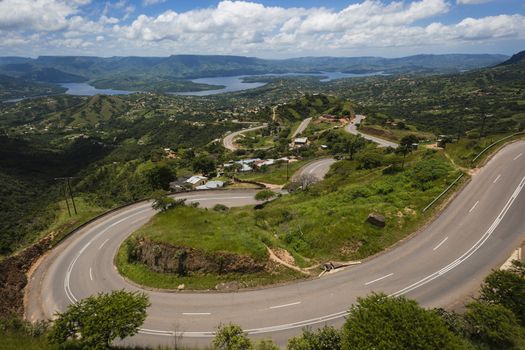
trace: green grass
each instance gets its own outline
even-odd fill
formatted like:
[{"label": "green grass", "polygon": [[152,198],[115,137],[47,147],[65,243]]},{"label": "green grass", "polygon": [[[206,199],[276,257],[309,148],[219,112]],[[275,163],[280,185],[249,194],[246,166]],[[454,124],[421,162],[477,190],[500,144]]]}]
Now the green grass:
[{"label": "green grass", "polygon": [[[456,164],[465,167],[471,167],[472,165],[471,161],[475,157],[484,149],[491,144],[511,134],[497,134],[478,139],[462,138],[458,142],[447,144],[445,150],[448,155],[453,159]],[[518,135],[493,147],[477,160],[477,164],[478,164],[499,149],[506,143],[517,139],[524,138],[524,135]]]},{"label": "green grass", "polygon": [[237,178],[244,180],[254,181],[271,184],[282,185],[286,184],[291,178],[293,174],[309,161],[297,161],[299,162],[289,163],[288,166],[288,179],[287,176],[286,163],[269,166],[267,172],[252,172],[238,175]]},{"label": "green grass", "polygon": [[[380,252],[418,229],[434,215],[438,206],[422,214],[422,209],[447,187],[459,174],[442,152],[421,149],[407,157],[405,169],[390,173],[383,173],[384,167],[368,170],[360,169],[358,161],[340,161],[334,165],[325,181],[312,186],[308,190],[279,198],[260,210],[249,208],[233,208],[226,212],[205,211],[192,208],[182,208],[156,216],[149,224],[134,235],[146,235],[154,241],[162,241],[178,245],[185,245],[208,250],[226,250],[238,253],[255,255],[263,241],[268,246],[285,248],[293,255],[298,265],[303,267],[332,260],[359,260]],[[244,276],[191,276],[187,278],[151,272],[145,266],[127,263],[126,252],[121,249],[118,260],[119,268],[124,275],[141,284],[163,288],[174,288],[181,283],[196,289],[207,289],[227,279],[241,280],[248,285],[257,285],[271,283],[287,278],[286,274],[272,279],[256,274]],[[386,216],[386,228],[376,228],[365,221],[372,211]],[[299,278],[293,273],[291,278]]]},{"label": "green grass", "polygon": [[97,206],[89,202],[83,197],[75,197],[75,203],[77,211],[76,215],[70,199],[69,202],[71,217],[69,215],[66,202],[63,199],[59,204],[59,208],[60,208],[54,221],[49,228],[40,234],[42,237],[52,233],[55,237],[55,239],[58,239],[81,225],[97,215],[103,213],[106,209]]},{"label": "green grass", "polygon": [[239,136],[233,141],[244,148],[256,149],[265,148],[270,148],[275,146],[275,142],[273,140],[273,135],[263,136],[261,135],[259,130],[255,131],[247,132]]},{"label": "green grass", "polygon": [[259,261],[266,260],[267,252],[262,240],[267,233],[252,224],[252,218],[249,214],[254,209],[240,210],[226,214],[210,210],[181,206],[157,215],[143,227],[132,235],[132,237],[146,236],[153,241],[165,242],[177,246],[187,246],[201,249],[208,252],[221,251],[227,251],[243,255],[248,255]]},{"label": "green grass", "polygon": [[50,345],[44,337],[40,337],[36,338],[25,335],[14,333],[0,333],[0,349],[5,350],[52,350],[59,349],[58,346]]},{"label": "green grass", "polygon": [[419,138],[423,140],[432,140],[436,137],[431,133],[419,131],[414,127],[409,127],[409,129],[400,129],[383,127],[378,125],[369,125],[365,123],[361,131],[368,134],[376,136],[395,142],[399,142],[404,136],[411,135],[415,135]]}]

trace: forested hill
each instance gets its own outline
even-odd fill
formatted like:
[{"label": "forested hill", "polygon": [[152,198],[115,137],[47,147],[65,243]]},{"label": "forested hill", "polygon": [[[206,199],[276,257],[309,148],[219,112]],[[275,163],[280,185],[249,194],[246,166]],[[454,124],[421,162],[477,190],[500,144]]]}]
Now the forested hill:
[{"label": "forested hill", "polygon": [[491,55],[487,54],[473,55],[455,54],[457,55],[421,55],[398,58],[360,57],[309,57],[280,60],[271,60],[239,56],[219,56],[175,55],[167,57],[112,57],[108,58],[79,56],[42,56],[35,59],[29,58],[0,57],[0,73],[51,82],[78,81],[84,79],[94,79],[103,77],[132,75],[145,76],[159,76],[177,78],[191,78],[232,75],[297,72],[339,71],[350,72],[369,72],[382,71],[388,73],[406,73],[410,72],[439,73],[461,71],[495,65],[507,59],[505,55]]},{"label": "forested hill", "polygon": [[514,55],[509,59],[500,64],[499,66],[503,66],[515,64],[525,64],[525,50]]}]

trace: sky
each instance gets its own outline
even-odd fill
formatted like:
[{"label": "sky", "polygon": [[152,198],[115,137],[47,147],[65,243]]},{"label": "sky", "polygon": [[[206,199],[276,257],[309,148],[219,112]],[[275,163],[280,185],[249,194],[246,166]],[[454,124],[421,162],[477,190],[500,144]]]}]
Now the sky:
[{"label": "sky", "polygon": [[176,0],[118,0],[108,1],[86,0],[0,0],[0,56],[78,55],[107,56],[166,56],[178,54],[215,54],[253,56],[265,58],[282,58],[306,56],[369,56],[398,57],[416,54],[470,53],[500,53],[509,55],[525,49],[525,0],[519,0],[324,0],[252,0],[248,1]]}]

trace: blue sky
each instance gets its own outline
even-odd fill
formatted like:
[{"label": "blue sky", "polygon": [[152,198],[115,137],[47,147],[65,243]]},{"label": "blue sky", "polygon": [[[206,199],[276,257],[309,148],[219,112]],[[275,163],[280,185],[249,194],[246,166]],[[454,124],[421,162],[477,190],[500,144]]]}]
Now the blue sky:
[{"label": "blue sky", "polygon": [[334,0],[330,1],[308,0],[266,1],[156,0],[0,0],[0,50],[3,55],[35,56],[44,54],[61,55],[90,55],[111,56],[116,55],[163,56],[186,53],[199,54],[233,54],[275,58],[306,56],[358,56],[369,55],[393,57],[422,53],[498,53],[511,54],[525,49],[525,2],[521,0]]}]

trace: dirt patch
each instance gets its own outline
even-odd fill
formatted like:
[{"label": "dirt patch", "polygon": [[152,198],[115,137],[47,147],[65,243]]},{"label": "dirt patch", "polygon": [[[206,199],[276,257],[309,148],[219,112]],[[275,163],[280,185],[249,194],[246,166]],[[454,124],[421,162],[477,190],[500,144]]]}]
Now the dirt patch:
[{"label": "dirt patch", "polygon": [[131,244],[128,251],[130,260],[144,264],[154,271],[164,273],[175,273],[182,276],[191,273],[214,273],[218,274],[239,273],[251,273],[260,272],[265,270],[266,262],[259,262],[249,256],[236,254],[228,252],[208,252],[190,247],[176,246],[170,244],[159,242],[155,242],[148,239],[142,239],[129,244]]},{"label": "dirt patch", "polygon": [[0,314],[6,315],[9,314],[14,314],[19,316],[23,316],[24,307],[23,303],[24,295],[24,289],[27,284],[27,274],[33,263],[39,259],[41,255],[45,253],[51,246],[52,237],[47,237],[27,248],[15,255],[8,257],[0,262]]},{"label": "dirt patch", "polygon": [[295,265],[295,260],[293,256],[286,250],[281,248],[274,248],[273,251],[276,256],[282,261],[290,265]]}]

